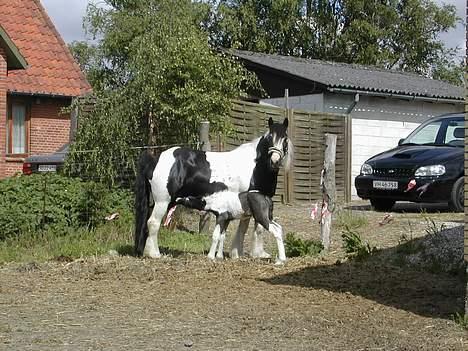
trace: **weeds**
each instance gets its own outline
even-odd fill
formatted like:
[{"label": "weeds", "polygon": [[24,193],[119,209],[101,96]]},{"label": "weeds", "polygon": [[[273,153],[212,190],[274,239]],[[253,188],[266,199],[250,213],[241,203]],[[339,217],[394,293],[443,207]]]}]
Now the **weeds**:
[{"label": "weeds", "polygon": [[371,247],[369,243],[362,240],[359,234],[355,231],[348,227],[346,227],[342,233],[343,243],[343,247],[348,256],[354,258],[358,260],[362,260],[366,258],[376,251],[378,249],[375,247]]},{"label": "weeds", "polygon": [[462,314],[464,313],[460,313],[456,312],[452,317],[455,323],[462,327],[464,329],[468,330],[468,315]]},{"label": "weeds", "polygon": [[405,254],[407,255],[414,254],[420,251],[421,251],[421,246],[415,239],[413,234],[414,232],[412,221],[408,220],[408,232],[401,235],[398,241],[398,243],[397,252],[401,254]]},{"label": "weeds", "polygon": [[368,221],[367,217],[354,211],[350,210],[342,210],[338,212],[336,219],[336,223],[337,227],[342,229],[349,228],[355,230],[362,227],[367,225]]},{"label": "weeds", "polygon": [[442,224],[438,226],[434,220],[430,217],[424,215],[423,217],[426,222],[426,226],[425,231],[428,236],[432,237],[436,237],[440,236],[441,232],[445,230],[446,226],[443,222]]},{"label": "weeds", "polygon": [[303,239],[296,237],[296,234],[291,232],[286,234],[285,241],[285,246],[286,256],[289,257],[314,256],[320,253],[323,249],[323,245],[319,241],[315,240],[311,240]]}]

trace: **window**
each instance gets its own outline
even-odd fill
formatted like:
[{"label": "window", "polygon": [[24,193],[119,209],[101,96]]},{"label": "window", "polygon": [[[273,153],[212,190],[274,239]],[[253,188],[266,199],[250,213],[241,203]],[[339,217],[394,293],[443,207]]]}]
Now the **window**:
[{"label": "window", "polygon": [[29,114],[28,107],[25,103],[13,102],[9,105],[9,109],[7,125],[7,154],[13,155],[20,154],[27,154],[28,150],[29,118]]},{"label": "window", "polygon": [[464,145],[464,123],[463,119],[458,121],[450,121],[450,122],[447,127],[445,138],[445,143],[447,144],[456,145],[460,145],[460,146]]},{"label": "window", "polygon": [[442,122],[437,121],[432,123],[431,123],[417,129],[405,140],[404,144],[411,144],[409,143],[418,144],[428,144],[435,143],[437,138],[438,133]]}]

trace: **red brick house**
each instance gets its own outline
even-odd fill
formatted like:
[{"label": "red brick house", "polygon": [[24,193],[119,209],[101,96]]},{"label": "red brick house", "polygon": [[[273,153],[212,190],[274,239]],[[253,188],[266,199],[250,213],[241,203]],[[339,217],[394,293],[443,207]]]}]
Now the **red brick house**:
[{"label": "red brick house", "polygon": [[61,113],[62,108],[70,105],[73,98],[91,92],[90,86],[41,4],[39,0],[0,0],[0,178],[12,175],[21,171],[24,158],[32,154],[50,153],[56,150],[69,140],[70,128],[70,115]]}]

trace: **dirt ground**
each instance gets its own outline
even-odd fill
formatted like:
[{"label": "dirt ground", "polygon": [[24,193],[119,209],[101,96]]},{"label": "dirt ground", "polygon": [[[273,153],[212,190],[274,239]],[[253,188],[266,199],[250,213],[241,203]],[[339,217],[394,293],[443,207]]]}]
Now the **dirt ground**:
[{"label": "dirt ground", "polygon": [[[242,259],[237,261],[210,262],[204,256],[187,253],[155,260],[113,256],[85,258],[71,262],[8,264],[0,267],[0,350],[468,350],[468,333],[453,321],[452,316],[463,309],[464,279],[461,274],[441,272],[431,273],[426,269],[395,264],[391,259],[392,251],[399,245],[403,234],[412,240],[427,234],[428,226],[424,216],[430,217],[438,224],[445,222],[450,226],[462,225],[463,214],[446,213],[444,208],[425,208],[426,215],[421,215],[417,206],[400,206],[393,212],[390,223],[380,225],[385,214],[372,212],[365,203],[357,203],[347,207],[368,220],[368,224],[359,232],[371,245],[379,247],[380,253],[362,262],[346,260],[336,225],[330,253],[313,258],[292,258],[283,266],[276,266],[267,260]],[[285,232],[294,232],[303,237],[319,239],[319,226],[309,218],[310,206],[278,206],[275,210],[278,222],[284,226]],[[268,238],[268,246],[274,242]]]}]

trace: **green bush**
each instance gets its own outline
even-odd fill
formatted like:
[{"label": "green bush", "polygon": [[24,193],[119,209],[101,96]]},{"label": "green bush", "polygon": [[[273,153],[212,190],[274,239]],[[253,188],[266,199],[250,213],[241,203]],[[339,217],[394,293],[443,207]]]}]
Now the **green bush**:
[{"label": "green bush", "polygon": [[115,212],[119,212],[120,216],[127,216],[132,214],[132,197],[129,191],[114,188],[110,189],[102,184],[90,181],[86,182],[76,178],[71,178],[55,174],[36,174],[29,176],[23,176],[8,178],[0,181],[0,240],[10,236],[19,235],[25,232],[34,232],[45,229],[60,230],[69,227],[94,227],[103,222],[106,215]]},{"label": "green bush", "polygon": [[371,247],[369,243],[364,241],[359,234],[355,231],[346,226],[344,231],[342,231],[343,247],[346,253],[349,257],[354,258],[358,260],[363,260],[369,256],[373,253],[377,251],[377,247]]},{"label": "green bush", "polygon": [[287,233],[285,240],[285,246],[286,256],[289,257],[312,256],[319,254],[323,249],[323,245],[319,241],[313,240],[306,240],[299,238],[293,233]]}]

